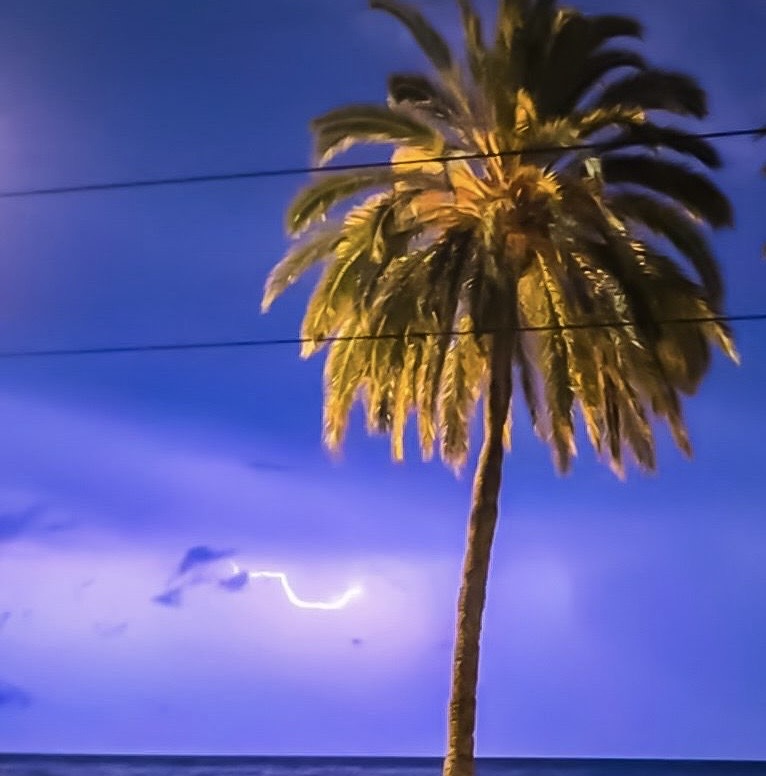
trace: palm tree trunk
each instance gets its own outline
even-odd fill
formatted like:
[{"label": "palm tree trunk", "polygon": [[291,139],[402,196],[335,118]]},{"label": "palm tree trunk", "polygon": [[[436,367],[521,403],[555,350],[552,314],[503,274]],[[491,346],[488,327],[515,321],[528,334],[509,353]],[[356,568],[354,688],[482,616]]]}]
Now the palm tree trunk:
[{"label": "palm tree trunk", "polygon": [[476,700],[479,660],[480,636],[492,546],[497,519],[503,460],[503,430],[509,408],[511,393],[511,360],[507,343],[498,342],[493,348],[489,384],[484,416],[484,439],[474,478],[471,510],[468,526],[457,614],[457,627],[448,720],[448,749],[442,776],[474,776],[474,738],[476,718]]}]

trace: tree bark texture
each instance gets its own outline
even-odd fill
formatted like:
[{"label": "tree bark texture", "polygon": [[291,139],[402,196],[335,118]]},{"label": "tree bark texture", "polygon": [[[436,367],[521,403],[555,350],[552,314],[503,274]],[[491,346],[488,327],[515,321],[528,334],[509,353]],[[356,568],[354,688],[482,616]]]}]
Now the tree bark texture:
[{"label": "tree bark texture", "polygon": [[498,343],[493,347],[484,420],[484,438],[474,478],[471,508],[467,532],[461,587],[458,601],[456,639],[454,648],[451,690],[448,717],[448,749],[443,768],[443,776],[474,776],[474,739],[476,723],[476,702],[479,662],[480,637],[492,546],[497,520],[503,458],[503,429],[509,409],[511,394],[511,358],[505,343]]}]

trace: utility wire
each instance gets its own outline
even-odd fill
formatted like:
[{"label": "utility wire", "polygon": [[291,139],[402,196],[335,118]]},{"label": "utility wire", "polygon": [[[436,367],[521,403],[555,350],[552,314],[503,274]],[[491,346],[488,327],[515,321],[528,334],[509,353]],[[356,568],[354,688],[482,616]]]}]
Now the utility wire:
[{"label": "utility wire", "polygon": [[[411,160],[342,164],[323,166],[289,167],[257,170],[229,173],[138,179],[110,182],[0,191],[0,199],[14,199],[40,196],[120,190],[191,184],[293,176],[324,172],[343,172],[382,168],[390,168],[407,165],[433,163],[444,163],[535,154],[545,154],[566,151],[595,150],[613,150],[641,145],[651,145],[651,137],[643,140],[605,141],[564,145],[541,146],[490,153],[479,152],[450,156],[443,156]],[[754,128],[697,133],[687,133],[688,137],[706,140],[766,135],[766,126]]]},{"label": "utility wire", "polygon": [[[28,350],[0,350],[0,360],[22,358],[117,354],[234,348],[247,348],[288,345],[316,344],[363,340],[423,339],[428,337],[482,335],[497,333],[498,329],[473,330],[458,331],[390,333],[361,335],[334,335],[316,339],[303,337],[210,341],[205,342],[165,343],[136,345]],[[709,323],[756,322],[766,321],[766,313],[752,314],[724,315],[693,318],[672,318],[656,321],[656,325],[684,325]],[[624,328],[638,325],[634,321],[615,321],[611,322],[513,327],[510,331],[524,333],[587,329]]]},{"label": "utility wire", "polygon": [[[87,184],[0,192],[0,199],[113,190],[298,175],[320,172],[335,172],[392,167],[422,163],[440,163],[531,154],[542,154],[555,152],[600,149],[610,150],[644,144],[637,140],[633,142],[609,141],[529,148],[493,153],[477,153],[410,160],[304,167],[265,169],[246,172],[134,180],[96,184]],[[496,330],[468,330],[463,331],[423,332],[337,336],[316,339],[300,337],[134,345],[26,350],[0,350],[0,359],[115,354],[291,345],[359,340],[418,338],[491,334]],[[512,331],[527,332],[606,328],[623,328],[636,325],[633,321],[612,321],[614,322],[515,327]],[[766,313],[694,318],[676,318],[657,321],[659,325],[731,322],[766,321]],[[698,139],[715,139],[765,135],[765,127],[687,134]]]}]

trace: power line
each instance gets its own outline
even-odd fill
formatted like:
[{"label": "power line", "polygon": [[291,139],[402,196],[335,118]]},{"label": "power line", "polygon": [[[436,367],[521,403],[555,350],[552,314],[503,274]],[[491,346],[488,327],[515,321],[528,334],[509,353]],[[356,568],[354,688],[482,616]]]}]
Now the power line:
[{"label": "power line", "polygon": [[[651,138],[642,140],[638,139],[631,141],[606,141],[565,145],[538,146],[529,148],[489,153],[479,152],[466,154],[397,161],[386,161],[318,166],[292,167],[253,170],[242,172],[139,179],[110,182],[0,191],[0,199],[13,199],[40,196],[120,190],[203,183],[283,177],[325,172],[343,172],[431,163],[447,163],[492,158],[500,158],[523,155],[599,149],[608,150],[651,144]],[[762,136],[766,134],[766,126],[755,128],[698,133],[687,133],[687,137],[704,140]]]},{"label": "power line", "polygon": [[[366,340],[419,339],[446,336],[452,337],[473,335],[477,336],[496,333],[497,329],[457,331],[417,332],[359,335],[335,335],[316,339],[303,337],[211,341],[204,342],[163,343],[136,345],[26,350],[0,350],[0,359],[120,354],[144,352],[160,352],[233,348],[247,348]],[[672,318],[655,321],[656,325],[684,325],[710,323],[759,322],[766,321],[766,313],[725,315],[691,318]],[[612,321],[612,322],[513,327],[510,331],[526,333],[588,329],[623,328],[637,325],[635,321]]]}]

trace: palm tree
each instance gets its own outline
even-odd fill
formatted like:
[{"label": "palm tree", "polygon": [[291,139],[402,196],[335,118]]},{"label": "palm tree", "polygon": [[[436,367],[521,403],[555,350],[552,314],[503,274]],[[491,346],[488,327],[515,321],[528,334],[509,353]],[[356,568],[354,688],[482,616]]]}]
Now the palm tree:
[{"label": "palm tree", "polygon": [[510,448],[512,387],[518,385],[538,436],[550,445],[557,469],[566,471],[575,452],[577,409],[592,447],[622,476],[626,452],[646,471],[656,467],[652,419],[666,420],[680,450],[692,451],[682,416],[681,395],[694,393],[710,364],[712,343],[737,358],[729,329],[714,318],[722,308],[722,282],[706,232],[732,224],[730,204],[704,172],[719,165],[718,153],[706,142],[664,122],[671,116],[701,119],[706,113],[705,92],[688,76],[651,67],[636,50],[613,41],[641,37],[640,24],[620,15],[585,16],[549,0],[501,0],[493,38],[486,38],[471,0],[458,0],[466,52],[461,60],[416,9],[397,0],[371,0],[371,5],[396,17],[411,33],[432,65],[430,75],[391,74],[386,104],[354,105],[331,111],[312,122],[319,165],[359,143],[392,146],[391,165],[324,173],[299,193],[287,211],[287,230],[297,240],[267,279],[263,309],[312,266],[324,267],[306,309],[302,330],[304,358],[329,343],[324,375],[324,440],[332,450],[341,446],[353,402],[363,402],[369,431],[390,434],[393,459],[402,460],[407,417],[414,412],[422,455],[428,460],[438,439],[442,460],[458,470],[468,457],[471,421],[480,399],[483,403],[483,440],[476,467],[459,599],[444,773],[448,776],[472,775],[480,634],[505,448]]}]

